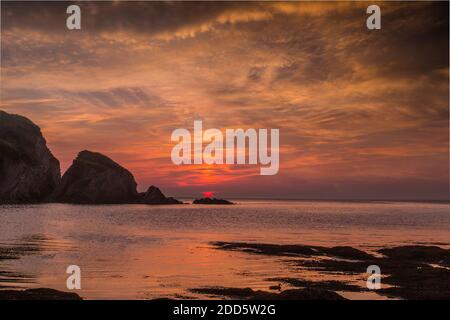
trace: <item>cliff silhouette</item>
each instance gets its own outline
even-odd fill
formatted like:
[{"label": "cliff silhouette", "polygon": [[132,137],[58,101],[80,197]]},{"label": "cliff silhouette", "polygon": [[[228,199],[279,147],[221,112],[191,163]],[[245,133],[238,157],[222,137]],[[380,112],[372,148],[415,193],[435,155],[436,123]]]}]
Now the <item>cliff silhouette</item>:
[{"label": "cliff silhouette", "polygon": [[157,187],[152,186],[144,193],[138,193],[135,179],[131,172],[103,154],[86,150],[80,152],[64,175],[61,178],[60,164],[48,148],[39,127],[28,119],[22,116],[10,114],[0,110],[0,204],[18,204],[52,202],[82,204],[159,204],[181,204],[182,202],[170,197],[166,197]]}]

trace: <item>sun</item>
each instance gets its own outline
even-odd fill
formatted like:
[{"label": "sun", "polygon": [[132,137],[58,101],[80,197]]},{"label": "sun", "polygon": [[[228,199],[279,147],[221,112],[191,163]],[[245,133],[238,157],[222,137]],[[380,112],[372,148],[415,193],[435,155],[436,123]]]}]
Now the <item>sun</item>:
[{"label": "sun", "polygon": [[206,198],[210,198],[214,197],[214,192],[209,191],[205,191],[204,193],[203,191],[203,196]]}]

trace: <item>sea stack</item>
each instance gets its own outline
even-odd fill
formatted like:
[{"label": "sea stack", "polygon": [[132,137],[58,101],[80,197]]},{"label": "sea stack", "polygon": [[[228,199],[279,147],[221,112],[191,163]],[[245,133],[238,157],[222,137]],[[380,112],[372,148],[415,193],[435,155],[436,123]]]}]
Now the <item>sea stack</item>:
[{"label": "sea stack", "polygon": [[215,205],[229,205],[234,204],[233,202],[223,199],[212,198],[206,197],[207,198],[195,199],[193,202],[193,204],[198,204]]},{"label": "sea stack", "polygon": [[166,197],[160,190],[160,189],[152,185],[148,188],[147,192],[143,193],[140,194],[140,196],[139,203],[148,204],[182,204],[182,202],[175,199],[171,197]]},{"label": "sea stack", "polygon": [[60,184],[56,190],[53,196],[54,201],[66,203],[85,204],[116,204],[135,203],[138,196],[136,188],[137,185],[133,176],[130,172],[106,156],[102,154],[85,150],[80,152],[70,167],[63,176]]},{"label": "sea stack", "polygon": [[40,203],[47,200],[50,195],[59,183],[61,178],[60,167],[59,161],[55,158],[47,147],[46,142],[41,132],[40,128],[28,119],[22,116],[9,114],[0,110],[0,204]]},{"label": "sea stack", "polygon": [[23,116],[9,114],[0,110],[0,204],[19,204],[53,202],[81,204],[181,204],[182,202],[170,197],[166,197],[157,187],[152,186],[144,193],[138,193],[135,179],[129,171],[103,154],[89,151],[81,151],[61,179],[60,164],[47,147],[46,142],[39,127]]}]

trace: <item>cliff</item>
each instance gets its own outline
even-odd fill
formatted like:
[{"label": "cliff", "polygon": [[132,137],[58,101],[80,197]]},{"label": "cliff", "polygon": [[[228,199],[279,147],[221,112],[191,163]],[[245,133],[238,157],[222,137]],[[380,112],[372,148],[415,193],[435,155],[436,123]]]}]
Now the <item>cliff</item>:
[{"label": "cliff", "polygon": [[9,114],[0,110],[0,204],[6,204],[34,203],[46,201],[59,183],[61,178],[59,161],[54,157],[46,145],[46,141],[41,133],[40,128],[28,119],[22,116]]}]

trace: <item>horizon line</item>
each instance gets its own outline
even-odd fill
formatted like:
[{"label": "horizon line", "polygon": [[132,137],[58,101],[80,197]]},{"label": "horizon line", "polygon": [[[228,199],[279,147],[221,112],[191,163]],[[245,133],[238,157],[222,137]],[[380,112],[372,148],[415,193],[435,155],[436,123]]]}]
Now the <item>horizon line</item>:
[{"label": "horizon line", "polygon": [[[359,199],[351,198],[282,198],[260,197],[225,197],[226,199],[233,200],[262,200],[285,201],[318,201],[329,202],[333,201],[340,202],[423,202],[450,203],[450,199],[394,199],[372,198],[363,198]],[[191,196],[172,196],[178,199],[194,199],[203,198],[205,197]],[[217,198],[215,195],[214,198]],[[218,197],[219,198],[223,197]]]}]

